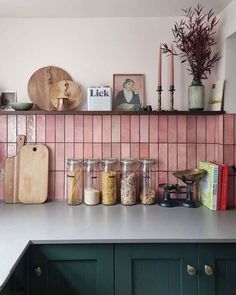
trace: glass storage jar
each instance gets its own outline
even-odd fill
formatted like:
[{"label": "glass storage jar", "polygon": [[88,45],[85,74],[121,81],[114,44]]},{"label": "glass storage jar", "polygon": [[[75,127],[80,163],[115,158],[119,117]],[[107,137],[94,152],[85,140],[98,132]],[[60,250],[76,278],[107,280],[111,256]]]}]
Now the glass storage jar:
[{"label": "glass storage jar", "polygon": [[112,205],[116,203],[117,199],[117,177],[116,166],[117,160],[115,159],[104,159],[102,162],[102,204],[107,205]]},{"label": "glass storage jar", "polygon": [[82,203],[83,199],[83,161],[84,160],[80,159],[70,158],[72,159],[67,159],[67,167],[68,165],[67,172],[67,188],[66,199],[68,204],[71,205],[77,205]]},{"label": "glass storage jar", "polygon": [[122,159],[121,162],[121,204],[126,205],[134,205],[136,202],[136,176],[134,167],[135,161],[134,159]]},{"label": "glass storage jar", "polygon": [[100,179],[99,175],[100,173],[99,164],[101,162],[97,159],[89,159],[84,161],[84,203],[88,205],[96,205],[100,203]]},{"label": "glass storage jar", "polygon": [[154,159],[146,158],[140,160],[140,172],[141,180],[140,185],[141,183],[141,189],[140,200],[142,204],[153,204],[156,202],[155,185],[155,175],[153,171],[153,167],[156,162],[156,160]]}]

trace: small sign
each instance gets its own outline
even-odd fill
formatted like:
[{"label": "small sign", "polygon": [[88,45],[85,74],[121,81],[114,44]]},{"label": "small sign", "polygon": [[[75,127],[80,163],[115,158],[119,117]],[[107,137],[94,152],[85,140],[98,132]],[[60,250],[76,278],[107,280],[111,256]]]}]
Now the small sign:
[{"label": "small sign", "polygon": [[87,89],[87,103],[88,111],[111,111],[112,109],[112,103],[111,88],[109,87],[91,87]]}]

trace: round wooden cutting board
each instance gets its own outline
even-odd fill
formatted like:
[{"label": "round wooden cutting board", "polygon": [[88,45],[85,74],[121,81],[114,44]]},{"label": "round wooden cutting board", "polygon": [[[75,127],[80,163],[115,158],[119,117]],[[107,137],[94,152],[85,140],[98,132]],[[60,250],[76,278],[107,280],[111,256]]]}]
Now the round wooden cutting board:
[{"label": "round wooden cutting board", "polygon": [[78,107],[82,100],[82,93],[81,89],[79,85],[72,81],[70,81],[64,80],[57,83],[52,86],[50,92],[50,99],[52,104],[56,109],[58,106],[58,98],[61,98],[68,97],[68,110],[72,110]]},{"label": "round wooden cutting board", "polygon": [[29,97],[33,103],[43,110],[50,111],[55,110],[55,107],[51,104],[50,97],[50,90],[54,84],[60,81],[64,80],[68,80],[72,81],[71,77],[67,72],[62,69],[58,67],[51,66],[47,66],[42,68],[38,70],[33,74],[29,80],[28,85],[28,93]]}]

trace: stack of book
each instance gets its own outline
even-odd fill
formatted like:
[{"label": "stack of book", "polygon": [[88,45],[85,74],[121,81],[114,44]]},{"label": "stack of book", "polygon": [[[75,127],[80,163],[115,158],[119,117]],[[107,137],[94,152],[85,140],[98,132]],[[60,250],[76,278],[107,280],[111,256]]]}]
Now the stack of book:
[{"label": "stack of book", "polygon": [[213,162],[204,162],[200,161],[199,164],[199,168],[207,171],[207,174],[200,180],[199,185],[199,194],[198,192],[200,202],[211,210],[223,211],[226,210],[227,206],[228,182],[229,167],[223,163]]}]

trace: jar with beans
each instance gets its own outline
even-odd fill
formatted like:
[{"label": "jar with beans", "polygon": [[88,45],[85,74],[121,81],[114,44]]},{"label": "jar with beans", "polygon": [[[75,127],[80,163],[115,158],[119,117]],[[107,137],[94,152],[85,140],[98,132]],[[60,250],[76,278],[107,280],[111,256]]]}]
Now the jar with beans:
[{"label": "jar with beans", "polygon": [[141,189],[140,200],[142,204],[148,205],[153,204],[156,202],[155,185],[155,174],[153,170],[154,165],[157,161],[154,159],[146,158],[140,160],[140,175],[141,179],[140,183],[141,185]]},{"label": "jar with beans", "polygon": [[121,204],[126,205],[134,205],[136,202],[136,176],[134,167],[135,165],[135,160],[133,159],[122,159],[121,162]]}]

